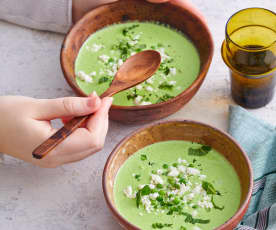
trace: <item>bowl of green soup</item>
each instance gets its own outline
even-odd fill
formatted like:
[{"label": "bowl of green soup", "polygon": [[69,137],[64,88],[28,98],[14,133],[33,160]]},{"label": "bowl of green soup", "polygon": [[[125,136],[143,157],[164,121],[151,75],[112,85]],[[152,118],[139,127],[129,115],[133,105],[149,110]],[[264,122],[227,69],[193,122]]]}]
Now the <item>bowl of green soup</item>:
[{"label": "bowl of green soup", "polygon": [[105,166],[103,176],[103,190],[107,204],[115,218],[126,230],[152,230],[157,229],[180,230],[232,230],[240,222],[248,207],[252,191],[253,182],[251,165],[247,156],[240,146],[226,133],[208,125],[198,122],[186,121],[167,121],[154,124],[138,130],[126,137],[118,144],[110,155]]},{"label": "bowl of green soup", "polygon": [[209,68],[213,54],[213,41],[207,25],[193,12],[170,3],[156,4],[138,0],[121,0],[116,2],[98,7],[87,14],[70,29],[63,43],[61,51],[61,65],[65,78],[77,95],[86,96],[95,91],[100,95],[108,88],[117,70],[127,58],[136,53],[145,50],[156,50],[162,55],[162,61],[159,69],[150,79],[132,88],[119,93],[114,96],[114,101],[110,111],[110,119],[127,123],[146,122],[167,116],[177,111],[193,97],[201,85]]}]

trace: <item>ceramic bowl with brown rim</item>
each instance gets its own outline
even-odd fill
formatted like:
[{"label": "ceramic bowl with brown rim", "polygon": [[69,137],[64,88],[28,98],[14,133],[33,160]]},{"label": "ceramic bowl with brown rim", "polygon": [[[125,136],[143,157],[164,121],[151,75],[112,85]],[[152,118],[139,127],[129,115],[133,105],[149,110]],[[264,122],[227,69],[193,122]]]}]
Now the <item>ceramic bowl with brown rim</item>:
[{"label": "ceramic bowl with brown rim", "polygon": [[253,175],[250,162],[246,154],[234,139],[224,132],[205,124],[193,121],[183,120],[185,121],[166,121],[147,126],[136,131],[124,138],[115,148],[110,155],[106,163],[103,174],[103,188],[104,194],[107,204],[116,220],[127,230],[139,230],[139,228],[130,223],[117,211],[113,191],[115,179],[119,169],[130,156],[139,150],[147,146],[161,141],[180,140],[195,142],[212,147],[225,157],[234,168],[239,178],[241,187],[241,198],[239,208],[233,216],[222,225],[216,228],[216,230],[232,230],[240,222],[248,207],[252,193],[253,179]]},{"label": "ceramic bowl with brown rim", "polygon": [[147,122],[165,117],[177,111],[193,97],[200,87],[208,71],[213,55],[213,43],[211,35],[205,22],[190,9],[185,9],[170,3],[155,4],[140,0],[121,0],[116,2],[101,6],[89,12],[73,26],[66,36],[61,49],[61,64],[62,70],[67,81],[78,96],[87,96],[79,87],[76,82],[75,70],[74,65],[79,51],[82,45],[90,35],[106,26],[127,21],[155,21],[170,25],[171,27],[183,32],[193,43],[197,48],[200,58],[200,71],[196,79],[190,87],[177,96],[167,101],[156,104],[140,106],[124,106],[112,105],[110,112],[110,119],[126,123],[132,123]]}]

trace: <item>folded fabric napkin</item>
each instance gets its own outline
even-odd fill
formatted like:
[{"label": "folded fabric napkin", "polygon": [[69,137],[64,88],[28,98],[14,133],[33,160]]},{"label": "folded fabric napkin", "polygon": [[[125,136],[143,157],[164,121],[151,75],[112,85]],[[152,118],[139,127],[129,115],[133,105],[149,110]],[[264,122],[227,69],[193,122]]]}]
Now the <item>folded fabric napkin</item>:
[{"label": "folded fabric napkin", "polygon": [[229,128],[228,132],[236,139],[246,152],[251,160],[254,176],[253,196],[247,212],[242,221],[236,230],[276,230],[276,128],[256,118],[244,109],[238,106],[230,106],[229,123]]}]

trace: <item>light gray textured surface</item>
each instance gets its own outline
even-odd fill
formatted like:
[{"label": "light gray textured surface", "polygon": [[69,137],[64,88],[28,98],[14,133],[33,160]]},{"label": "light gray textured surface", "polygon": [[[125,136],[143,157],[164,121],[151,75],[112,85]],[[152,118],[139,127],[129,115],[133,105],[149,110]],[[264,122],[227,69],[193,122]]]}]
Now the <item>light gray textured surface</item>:
[{"label": "light gray textured surface", "polygon": [[[127,126],[111,122],[109,131],[104,149],[95,155],[83,161],[53,169],[42,169],[9,157],[5,157],[5,161],[0,166],[0,230],[85,230],[89,229],[98,230],[121,230],[120,226],[113,220],[105,203],[102,192],[101,181],[102,170],[107,157],[116,144],[127,134],[139,127],[137,126]],[[63,36],[56,34],[36,31],[16,26],[8,23],[0,22],[0,95],[22,95],[40,98],[52,98],[73,95],[72,91],[63,78],[59,62],[59,51]],[[212,65],[203,86],[189,104],[180,111],[166,119],[180,118],[185,119],[192,119],[208,123],[224,130],[227,128],[228,105],[233,103],[229,95],[229,83],[228,72],[220,56],[220,49],[221,43],[224,38],[224,29],[226,20],[236,11],[243,8],[257,6],[276,10],[276,0],[214,0],[210,1],[204,0],[194,0],[194,2],[206,16],[215,41],[215,53]],[[251,111],[260,117],[276,125],[276,97],[270,104],[261,109]]]}]

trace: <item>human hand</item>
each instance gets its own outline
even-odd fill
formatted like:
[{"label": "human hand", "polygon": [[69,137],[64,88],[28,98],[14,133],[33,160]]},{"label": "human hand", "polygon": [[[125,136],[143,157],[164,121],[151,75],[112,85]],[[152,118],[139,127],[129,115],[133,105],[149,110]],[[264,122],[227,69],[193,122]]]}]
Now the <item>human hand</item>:
[{"label": "human hand", "polygon": [[[99,6],[103,4],[109,3],[117,1],[118,0],[96,0],[98,1],[92,0],[73,0],[72,12],[73,18],[73,23],[77,22],[82,16],[90,10]],[[162,3],[170,1],[171,2],[176,5],[178,5],[184,8],[190,9],[192,11],[198,16],[206,23],[206,20],[201,12],[197,9],[187,0],[146,0],[153,3]]]},{"label": "human hand", "polygon": [[[86,98],[72,97],[53,99],[35,99],[27,97],[15,96],[6,96],[0,97],[0,112],[1,116],[0,125],[0,151],[15,157],[42,167],[51,168],[64,164],[81,160],[100,150],[103,146],[108,128],[108,112],[112,102],[112,98],[108,97],[101,100],[95,93]],[[42,159],[38,160],[32,157],[32,151],[40,144],[57,131],[52,127],[50,121],[57,118],[67,118],[77,116],[88,115],[94,113],[88,120],[85,126],[77,129],[67,138]]]}]

